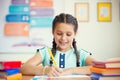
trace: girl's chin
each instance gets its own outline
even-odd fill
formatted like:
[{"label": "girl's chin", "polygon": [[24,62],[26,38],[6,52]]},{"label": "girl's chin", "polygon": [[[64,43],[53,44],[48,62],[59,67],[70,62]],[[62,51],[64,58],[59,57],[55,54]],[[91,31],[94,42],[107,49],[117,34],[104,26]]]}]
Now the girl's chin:
[{"label": "girl's chin", "polygon": [[67,49],[68,47],[69,46],[64,46],[66,45],[62,46],[60,44],[59,48],[63,50]]}]

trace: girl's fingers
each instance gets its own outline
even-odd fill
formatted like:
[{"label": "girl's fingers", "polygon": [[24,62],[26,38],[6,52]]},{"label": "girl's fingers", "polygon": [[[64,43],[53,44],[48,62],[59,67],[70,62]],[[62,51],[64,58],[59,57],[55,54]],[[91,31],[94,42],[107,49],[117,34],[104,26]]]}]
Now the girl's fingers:
[{"label": "girl's fingers", "polygon": [[50,66],[48,76],[60,76],[60,75],[63,71],[63,70],[57,67],[53,67],[55,66],[51,67]]},{"label": "girl's fingers", "polygon": [[63,71],[61,68],[55,67],[56,71],[60,73],[64,72]]},{"label": "girl's fingers", "polygon": [[54,74],[55,72],[56,76],[60,76],[60,75],[63,71],[63,70],[57,67],[54,67]]},{"label": "girl's fingers", "polygon": [[55,75],[53,76],[59,76],[60,75],[60,71],[59,73],[55,68],[53,72]]}]

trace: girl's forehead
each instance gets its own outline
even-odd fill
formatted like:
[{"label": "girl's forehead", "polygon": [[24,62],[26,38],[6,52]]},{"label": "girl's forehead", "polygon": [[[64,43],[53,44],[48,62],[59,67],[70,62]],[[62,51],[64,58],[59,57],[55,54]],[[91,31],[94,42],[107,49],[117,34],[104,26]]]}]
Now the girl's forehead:
[{"label": "girl's forehead", "polygon": [[74,31],[74,28],[75,26],[71,24],[64,23],[60,23],[56,25],[55,30],[61,30],[65,31],[66,30],[70,31]]}]

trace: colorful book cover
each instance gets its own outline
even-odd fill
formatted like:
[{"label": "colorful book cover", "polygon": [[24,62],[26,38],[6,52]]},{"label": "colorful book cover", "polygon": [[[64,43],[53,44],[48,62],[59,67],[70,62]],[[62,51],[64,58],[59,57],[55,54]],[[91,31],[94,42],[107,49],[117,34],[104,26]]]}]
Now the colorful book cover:
[{"label": "colorful book cover", "polygon": [[4,70],[11,69],[20,68],[21,66],[21,61],[0,61],[0,70]]},{"label": "colorful book cover", "polygon": [[10,5],[9,8],[9,13],[12,14],[29,14],[30,12],[30,10],[29,5]]},{"label": "colorful book cover", "polygon": [[4,70],[0,70],[0,76],[2,77],[3,76],[7,76],[15,74],[20,72],[20,68],[16,68],[14,69]]},{"label": "colorful book cover", "polygon": [[10,23],[5,23],[4,28],[4,35],[7,36],[29,36],[30,26],[29,28],[29,23],[24,23],[26,22],[22,23],[24,22],[8,22]]},{"label": "colorful book cover", "polygon": [[30,14],[32,17],[34,16],[38,17],[36,16],[53,16],[54,15],[54,11],[53,8],[33,8],[32,10],[31,8]]},{"label": "colorful book cover", "polygon": [[22,73],[16,73],[18,74],[9,75],[11,76],[0,77],[0,80],[21,80],[22,78]]},{"label": "colorful book cover", "polygon": [[30,20],[30,15],[24,14],[9,14],[7,15],[6,16],[6,22],[29,22]]},{"label": "colorful book cover", "polygon": [[53,7],[53,1],[51,0],[31,0],[30,3],[30,8],[38,8],[49,7]]},{"label": "colorful book cover", "polygon": [[91,67],[90,70],[92,72],[104,75],[119,75],[120,77],[120,68],[112,68],[114,69],[108,68],[101,68]]},{"label": "colorful book cover", "polygon": [[100,74],[93,73],[90,75],[91,79],[92,80],[120,80],[120,76],[104,76]]},{"label": "colorful book cover", "polygon": [[11,4],[15,5],[22,4],[29,4],[29,1],[31,0],[11,0]]},{"label": "colorful book cover", "polygon": [[120,60],[114,60],[112,61],[93,61],[92,64],[94,67],[105,68],[120,68]]},{"label": "colorful book cover", "polygon": [[53,17],[31,17],[30,24],[31,29],[33,27],[39,27],[37,28],[42,27],[52,27],[52,25]]}]

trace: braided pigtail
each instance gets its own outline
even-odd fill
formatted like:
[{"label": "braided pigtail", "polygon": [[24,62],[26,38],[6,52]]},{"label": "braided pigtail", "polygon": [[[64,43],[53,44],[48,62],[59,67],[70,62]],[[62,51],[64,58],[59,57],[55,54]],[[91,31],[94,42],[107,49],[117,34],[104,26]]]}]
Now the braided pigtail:
[{"label": "braided pigtail", "polygon": [[76,66],[79,67],[80,65],[80,61],[79,63],[80,56],[78,52],[75,39],[73,39],[73,43],[72,44],[75,51],[76,57]]},{"label": "braided pigtail", "polygon": [[53,40],[52,51],[54,57],[56,54],[56,44],[54,38]]},{"label": "braided pigtail", "polygon": [[[54,39],[53,39],[52,52],[53,56],[55,56],[56,52],[56,44]],[[53,63],[51,56],[50,59],[50,65],[54,64]]]}]

